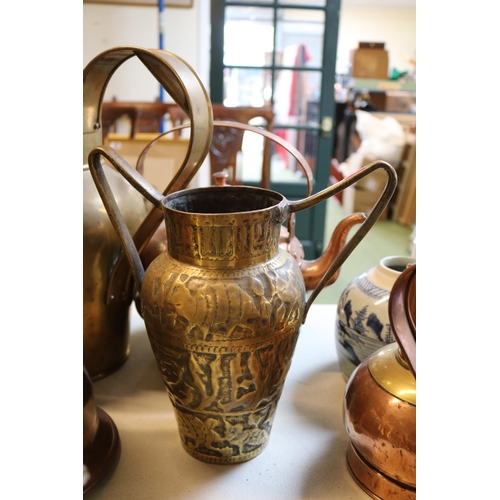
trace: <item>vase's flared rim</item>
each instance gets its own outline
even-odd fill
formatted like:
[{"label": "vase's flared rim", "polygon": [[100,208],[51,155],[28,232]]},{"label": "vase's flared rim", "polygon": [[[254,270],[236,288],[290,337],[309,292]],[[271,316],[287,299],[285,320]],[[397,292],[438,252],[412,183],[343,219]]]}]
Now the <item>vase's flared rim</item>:
[{"label": "vase's flared rim", "polygon": [[285,197],[279,193],[274,191],[262,188],[245,186],[213,186],[179,191],[171,194],[165,197],[162,201],[163,206],[169,211],[200,215],[241,214],[252,212],[266,211],[286,202]]}]

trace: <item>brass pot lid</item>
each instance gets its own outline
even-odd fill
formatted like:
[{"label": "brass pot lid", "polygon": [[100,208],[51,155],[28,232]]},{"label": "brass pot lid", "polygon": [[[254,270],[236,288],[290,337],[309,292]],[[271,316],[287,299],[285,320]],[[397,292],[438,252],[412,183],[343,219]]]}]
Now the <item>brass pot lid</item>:
[{"label": "brass pot lid", "polygon": [[407,364],[401,355],[397,341],[376,351],[370,358],[368,362],[368,368],[374,380],[386,391],[401,400],[416,406],[416,379],[410,371]]}]

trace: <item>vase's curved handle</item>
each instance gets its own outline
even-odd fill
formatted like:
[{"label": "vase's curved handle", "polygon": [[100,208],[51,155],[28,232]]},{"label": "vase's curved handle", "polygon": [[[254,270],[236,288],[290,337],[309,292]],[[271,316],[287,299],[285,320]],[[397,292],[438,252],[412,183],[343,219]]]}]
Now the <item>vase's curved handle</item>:
[{"label": "vase's curved handle", "polygon": [[388,305],[389,311],[389,318],[392,330],[400,349],[402,355],[408,365],[411,372],[416,378],[416,263],[408,265],[398,278],[392,287]]},{"label": "vase's curved handle", "polygon": [[[256,133],[280,145],[294,157],[305,175],[307,187],[306,192],[306,196],[310,196],[312,192],[314,179],[312,171],[307,161],[300,151],[283,139],[277,135],[264,129],[240,122],[225,120],[213,120],[213,127],[228,127],[236,128]],[[168,134],[190,128],[190,124],[186,123],[172,128],[158,136],[145,146],[138,157],[136,164],[136,170],[142,174],[144,171],[144,163],[149,150],[162,138]],[[287,228],[289,233],[288,237],[290,242],[295,233],[295,215],[291,214],[287,221]]]},{"label": "vase's curved handle", "polygon": [[296,201],[288,201],[288,208],[290,213],[292,213],[309,208],[320,202],[325,200],[346,188],[354,184],[362,178],[370,174],[375,170],[382,169],[386,172],[388,178],[385,186],[379,198],[372,208],[365,220],[335,258],[327,270],[318,284],[309,297],[305,307],[303,322],[305,321],[309,309],[315,299],[320,292],[342,265],[347,258],[362,240],[380,216],[388,204],[395,191],[397,184],[397,175],[395,170],[389,163],[382,161],[375,161],[358,170],[354,173],[335,184],[305,199]]},{"label": "vase's curved handle", "polygon": [[[160,49],[147,49],[135,46],[119,46],[105,51],[94,58],[85,68],[83,74],[83,162],[86,163],[90,152],[96,147],[102,145],[102,129],[101,125],[102,103],[107,85],[114,72],[127,60],[135,56],[142,62],[190,119],[192,126],[186,155],[181,165],[164,191],[164,196],[186,187],[199,169],[208,153],[212,137],[213,110],[209,96],[200,78],[189,64],[174,54]],[[127,301],[131,299],[132,292],[130,280],[130,269],[126,258],[122,253],[112,267],[107,287],[106,303]],[[164,218],[162,212],[155,206],[150,211],[135,233],[134,242],[140,254]]]},{"label": "vase's curved handle", "polygon": [[[306,196],[311,196],[313,185],[313,173],[306,159],[294,146],[275,134],[265,129],[244,123],[226,120],[213,120],[213,127],[220,127],[235,128],[256,133],[278,144],[289,152],[297,161],[305,176],[307,185],[307,191]],[[172,128],[156,137],[143,149],[138,158],[136,164],[136,168],[140,173],[144,172],[144,163],[148,152],[161,138],[170,133],[183,130],[192,127],[189,123]]]},{"label": "vase's curved handle", "polygon": [[105,158],[123,177],[160,210],[164,196],[159,192],[148,182],[122,157],[112,148],[106,146],[100,146],[93,149],[89,154],[88,159],[89,169],[99,194],[112,224],[120,239],[138,291],[140,293],[144,272],[144,268],[136,245],[122,216],[104,172],[101,157]]}]

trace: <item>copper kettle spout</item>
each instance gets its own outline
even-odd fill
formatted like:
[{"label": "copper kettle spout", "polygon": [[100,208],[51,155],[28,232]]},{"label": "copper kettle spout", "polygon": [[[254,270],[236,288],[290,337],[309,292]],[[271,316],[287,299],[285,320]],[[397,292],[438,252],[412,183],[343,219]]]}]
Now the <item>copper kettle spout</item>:
[{"label": "copper kettle spout", "polygon": [[[321,256],[314,260],[301,260],[298,262],[305,284],[307,292],[315,289],[335,258],[340,253],[346,242],[348,234],[352,227],[365,221],[367,217],[365,213],[354,213],[341,220],[336,227],[332,235],[326,250]],[[340,273],[340,267],[324,285],[329,286],[336,281]]]}]

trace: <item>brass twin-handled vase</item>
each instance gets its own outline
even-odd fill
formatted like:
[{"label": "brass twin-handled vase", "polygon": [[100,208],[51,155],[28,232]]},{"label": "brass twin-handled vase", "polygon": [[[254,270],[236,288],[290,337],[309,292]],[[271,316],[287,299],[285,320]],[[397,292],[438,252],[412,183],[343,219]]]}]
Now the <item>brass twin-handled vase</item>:
[{"label": "brass twin-handled vase", "polygon": [[[211,187],[183,190],[164,196],[157,191],[111,147],[97,147],[89,154],[89,168],[110,218],[123,243],[141,299],[142,314],[155,357],[176,414],[182,445],[190,455],[205,462],[221,464],[244,462],[260,454],[267,444],[277,406],[291,362],[300,328],[314,299],[379,217],[393,193],[397,182],[394,169],[386,162],[374,162],[341,182],[303,200],[290,201],[272,190],[249,187]],[[280,229],[290,215],[327,199],[377,169],[384,169],[389,179],[383,194],[363,223],[336,257],[307,301],[304,280],[298,265],[291,255],[279,247]],[[103,157],[163,213],[166,225],[168,251],[161,254],[144,270],[139,254],[115,201],[101,165]]]}]

